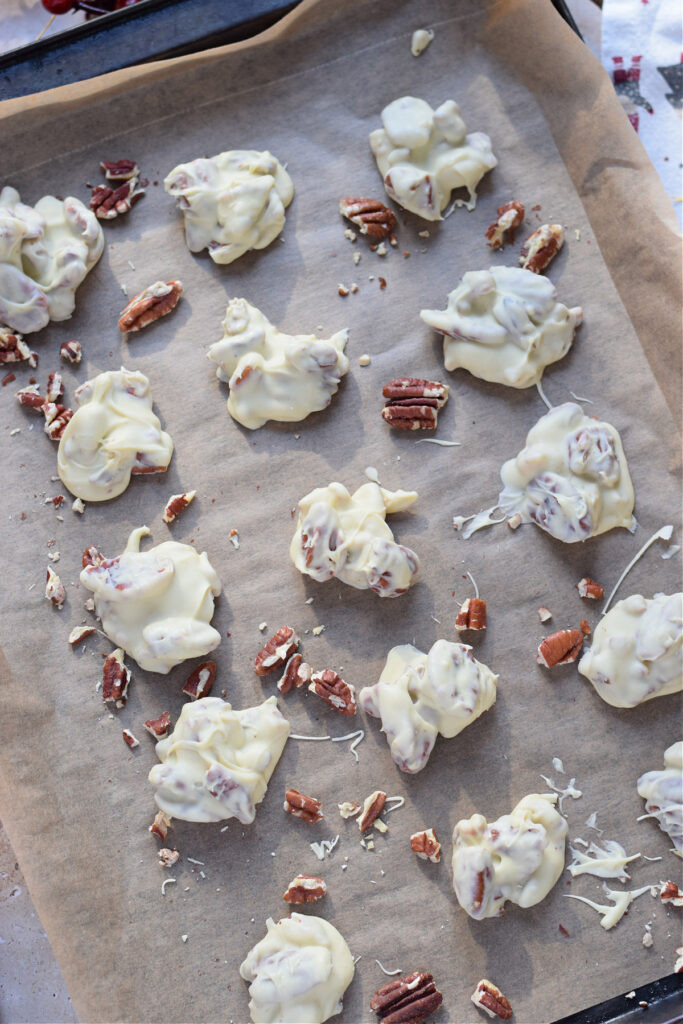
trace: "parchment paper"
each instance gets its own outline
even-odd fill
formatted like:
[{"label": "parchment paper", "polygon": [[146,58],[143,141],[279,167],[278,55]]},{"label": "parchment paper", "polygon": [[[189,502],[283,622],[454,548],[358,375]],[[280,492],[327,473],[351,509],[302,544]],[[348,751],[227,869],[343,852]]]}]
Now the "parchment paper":
[{"label": "parchment paper", "polygon": [[[519,1021],[548,1021],[670,972],[679,924],[645,894],[613,932],[605,933],[592,909],[564,898],[567,874],[540,906],[473,923],[458,906],[450,887],[450,831],[457,820],[478,810],[493,820],[543,783],[557,755],[584,795],[566,803],[571,835],[592,839],[582,823],[594,809],[607,837],[663,861],[634,865],[632,887],[675,875],[678,864],[654,822],[635,823],[642,809],[634,781],[645,770],[661,767],[663,750],[678,738],[680,702],[673,696],[621,713],[603,704],[572,666],[547,673],[535,664],[539,604],[551,607],[553,628],[598,622],[599,608],[580,601],[574,584],[586,573],[610,587],[647,535],[678,516],[678,439],[664,396],[677,409],[676,229],[651,169],[599,66],[545,3],[306,3],[260,40],[3,105],[2,177],[32,203],[48,191],[87,197],[101,160],[135,156],[145,176],[158,183],[176,163],[229,148],[268,148],[287,164],[297,189],[281,241],[224,269],[187,252],[175,203],[154,183],[130,215],[106,226],[107,252],[80,290],[74,319],[29,339],[40,352],[39,383],[57,366],[59,342],[77,336],[86,352],[81,366],[64,368],[68,400],[79,382],[122,363],[149,375],[159,413],[177,446],[166,477],[136,480],[116,503],[88,506],[83,517],[43,502],[64,489],[53,481],[57,450],[12,398],[30,370],[2,394],[6,492],[0,810],[82,1020],[247,1021],[247,992],[238,963],[264,932],[265,918],[285,915],[282,892],[295,873],[323,874],[330,894],[309,910],[333,921],[361,960],[344,1001],[344,1021],[369,1020],[368,999],[386,980],[377,965],[432,971],[445,999],[435,1021],[472,1021],[470,994],[481,976],[492,978],[509,997]],[[454,639],[453,620],[473,573],[489,606],[489,628],[475,653],[501,675],[496,706],[454,741],[439,740],[427,767],[414,778],[397,772],[377,722],[342,719],[312,695],[292,694],[279,702],[295,733],[342,735],[357,725],[367,727],[356,765],[345,744],[289,742],[252,827],[175,824],[166,841],[183,855],[171,873],[162,871],[148,827],[155,812],[147,774],[156,757],[141,722],[167,709],[176,720],[190,663],[162,678],[134,669],[128,706],[111,718],[95,689],[109,644],[100,639],[71,652],[67,633],[87,616],[77,582],[82,549],[91,542],[112,556],[122,550],[129,530],[145,522],[157,544],[171,535],[206,549],[226,586],[213,621],[222,634],[215,691],[243,708],[274,692],[275,678],[256,679],[250,666],[264,638],[285,622],[301,631],[305,657],[316,668],[333,667],[358,687],[377,680],[390,645],[413,641],[424,651],[441,636]],[[520,449],[529,428],[545,410],[536,393],[488,386],[461,372],[444,376],[440,342],[418,319],[419,308],[440,305],[465,270],[516,261],[517,246],[492,259],[482,237],[497,205],[513,196],[567,227],[567,244],[549,272],[563,302],[584,307],[585,322],[568,357],[545,374],[544,389],[555,404],[580,394],[621,432],[634,481],[639,529],[565,547],[531,526],[513,533],[503,526],[463,542],[451,529],[451,515],[476,510],[496,500],[500,464]],[[431,227],[401,214],[398,247],[383,259],[346,239],[335,209],[339,195],[383,194],[366,139],[386,102],[404,93],[460,103],[469,129],[489,132],[500,166],[481,183],[479,206]],[[244,431],[231,420],[204,350],[217,338],[228,297],[243,294],[287,332],[350,327],[351,370],[329,409],[301,424]],[[371,464],[387,487],[414,487],[421,497],[413,510],[393,518],[396,536],[422,558],[422,582],[398,601],[302,578],[289,562],[290,510],[307,490],[337,479],[355,489]],[[463,443],[444,449],[389,432],[379,415],[383,382],[404,373],[449,380],[452,398],[440,416],[438,437]],[[128,294],[173,275],[186,287],[177,311],[141,334],[121,342],[115,323]],[[376,787],[407,798],[371,852],[361,849],[356,825],[337,817],[336,802],[363,798]],[[635,569],[620,593],[670,591],[680,584],[680,563],[654,550]],[[327,818],[317,827],[284,816],[281,799],[290,785],[323,799]],[[69,601],[59,613],[42,598],[47,552],[58,550]],[[407,842],[412,831],[431,825],[445,846],[440,866],[417,861]],[[160,520],[168,495],[193,487],[199,496],[170,530]],[[437,37],[419,61],[410,56],[410,32],[428,23]],[[341,835],[331,859],[319,863],[308,843]],[[584,877],[571,891],[602,900],[600,882]],[[120,736],[129,726],[141,741],[129,752]],[[654,947],[644,950],[640,937],[653,919]],[[336,286],[355,282],[359,293],[341,298]],[[240,531],[239,551],[227,540],[231,527]]]}]

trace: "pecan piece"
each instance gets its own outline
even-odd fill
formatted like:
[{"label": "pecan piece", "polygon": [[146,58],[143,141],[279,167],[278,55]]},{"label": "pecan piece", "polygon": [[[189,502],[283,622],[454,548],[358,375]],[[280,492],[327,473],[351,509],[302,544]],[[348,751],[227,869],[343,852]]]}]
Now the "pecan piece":
[{"label": "pecan piece", "polygon": [[525,207],[520,201],[513,200],[497,208],[497,219],[489,227],[485,233],[489,246],[496,249],[502,247],[505,241],[513,242],[516,228],[521,224],[525,214]]},{"label": "pecan piece", "polygon": [[365,800],[361,812],[356,820],[361,833],[368,831],[383,811],[387,796],[386,792],[382,791],[374,791]]},{"label": "pecan piece", "polygon": [[448,399],[449,389],[447,385],[437,382],[414,378],[396,378],[383,387],[383,396],[387,400],[382,412],[383,419],[393,427],[400,429],[437,429],[438,410],[443,407]]},{"label": "pecan piece", "polygon": [[63,381],[60,373],[56,371],[49,374],[46,387],[46,398],[48,403],[56,403],[63,394]]},{"label": "pecan piece", "polygon": [[478,598],[468,598],[461,607],[455,621],[455,628],[458,632],[469,631],[475,631],[486,630],[487,622],[486,602]]},{"label": "pecan piece", "polygon": [[677,884],[671,881],[667,881],[662,884],[660,892],[660,899],[662,903],[669,903],[675,906],[679,907],[683,906],[683,890],[680,889]]},{"label": "pecan piece", "polygon": [[604,596],[604,588],[602,585],[588,577],[583,577],[576,585],[580,596],[587,599],[598,600]]},{"label": "pecan piece", "polygon": [[347,684],[334,670],[326,669],[312,675],[308,689],[319,696],[329,705],[342,715],[349,716],[356,713],[357,707],[355,697],[355,689],[352,684]]},{"label": "pecan piece", "polygon": [[71,646],[75,646],[79,644],[89,636],[96,632],[95,626],[77,626],[70,632],[68,641]]},{"label": "pecan piece", "polygon": [[156,814],[153,823],[149,828],[150,832],[157,835],[163,842],[166,838],[167,832],[171,825],[171,816],[160,810]]},{"label": "pecan piece", "polygon": [[119,318],[118,326],[121,333],[136,332],[171,312],[176,307],[183,290],[182,283],[178,280],[172,280],[168,282],[157,281],[132,298],[122,311]]},{"label": "pecan piece", "polygon": [[522,267],[535,273],[539,273],[546,268],[562,247],[564,240],[564,233],[560,224],[545,224],[538,228],[527,238],[522,247],[519,262]]},{"label": "pecan piece", "polygon": [[299,688],[310,681],[312,672],[310,666],[303,661],[301,654],[295,652],[286,663],[283,674],[277,684],[277,688],[284,694],[288,693],[293,687]]},{"label": "pecan piece", "polygon": [[8,373],[4,375],[0,381],[1,386],[4,387],[8,385],[16,380],[16,374],[12,372],[8,372]]},{"label": "pecan piece", "polygon": [[66,592],[59,576],[53,571],[51,567],[47,567],[45,597],[49,601],[60,611],[66,599]]},{"label": "pecan piece", "polygon": [[73,415],[73,411],[60,404],[45,402],[41,408],[45,417],[44,432],[53,440],[60,440],[68,423]]},{"label": "pecan piece", "polygon": [[551,668],[557,665],[566,664],[575,661],[583,646],[584,635],[581,630],[571,629],[564,629],[550,635],[544,639],[538,647],[537,656],[537,662],[547,668]]},{"label": "pecan piece", "polygon": [[339,200],[339,206],[340,214],[358,227],[361,233],[376,241],[384,240],[392,233],[396,225],[396,217],[392,210],[385,206],[381,201],[369,198],[357,197],[359,198],[346,197]]},{"label": "pecan piece", "polygon": [[166,848],[162,848],[158,850],[159,865],[165,868],[173,866],[179,859],[180,855],[178,851]]},{"label": "pecan piece", "polygon": [[171,496],[166,505],[162,517],[162,521],[168,524],[172,523],[180,513],[192,502],[196,495],[196,490],[195,490]]},{"label": "pecan piece", "polygon": [[27,361],[30,368],[36,368],[38,359],[37,354],[30,349],[23,339],[22,335],[0,325],[0,364],[14,363],[18,362]]},{"label": "pecan piece", "polygon": [[384,1024],[418,1024],[426,1019],[442,1004],[443,996],[436,988],[431,973],[416,972],[393,980],[377,991],[370,1001],[370,1009],[376,1012]]},{"label": "pecan piece", "polygon": [[321,820],[324,816],[322,810],[322,803],[313,797],[307,796],[293,789],[286,791],[284,805],[284,810],[296,817],[300,818],[309,823],[315,823]]},{"label": "pecan piece", "polygon": [[273,635],[257,655],[254,662],[254,670],[257,675],[262,676],[277,668],[281,668],[298,649],[299,639],[292,627],[283,626]]},{"label": "pecan piece", "polygon": [[208,695],[212,688],[216,672],[216,665],[212,660],[207,660],[195,668],[188,678],[183,688],[182,692],[187,695],[193,700],[199,699]]},{"label": "pecan piece", "polygon": [[430,828],[414,833],[410,838],[411,849],[421,858],[436,863],[440,862],[441,856],[441,846],[433,829]]},{"label": "pecan piece", "polygon": [[584,635],[590,635],[591,631],[591,627],[587,620],[584,617],[580,622],[580,628]]},{"label": "pecan piece", "polygon": [[93,188],[89,206],[98,219],[113,219],[120,215],[128,212],[137,201],[145,195],[145,190],[136,188],[137,184],[137,177],[132,177],[122,182],[118,187],[113,189],[107,186],[99,185]]},{"label": "pecan piece", "polygon": [[64,341],[60,346],[60,356],[67,361],[73,364],[80,364],[82,357],[82,345],[76,340]]},{"label": "pecan piece", "polygon": [[139,175],[139,169],[137,163],[131,160],[120,160],[118,161],[100,161],[100,168],[105,174],[106,180],[122,181],[126,181]]},{"label": "pecan piece", "polygon": [[303,875],[299,875],[290,882],[286,891],[283,895],[284,900],[291,904],[301,904],[313,902],[320,900],[326,895],[327,889],[326,884],[323,879],[316,876]]},{"label": "pecan piece", "polygon": [[481,979],[471,997],[473,1004],[483,1010],[492,1018],[497,1017],[504,1020],[510,1019],[513,1014],[511,1005],[498,987],[487,979]]},{"label": "pecan piece", "polygon": [[124,729],[122,732],[123,739],[129,748],[133,749],[139,746],[139,742],[133,734],[130,729]]},{"label": "pecan piece", "polygon": [[90,545],[83,550],[82,557],[82,567],[84,568],[90,566],[100,566],[104,560],[104,557],[94,545]]},{"label": "pecan piece", "polygon": [[167,736],[171,726],[171,720],[169,711],[164,711],[157,719],[144,721],[144,728],[157,740],[163,739]]},{"label": "pecan piece", "polygon": [[46,402],[46,398],[39,394],[38,390],[36,385],[28,385],[16,391],[16,396],[18,403],[22,406],[42,410]]},{"label": "pecan piece", "polygon": [[346,820],[358,814],[362,807],[355,801],[346,801],[338,805],[339,812],[341,817]]},{"label": "pecan piece", "polygon": [[102,691],[103,700],[108,703],[114,703],[118,709],[125,706],[127,699],[127,693],[131,676],[130,670],[124,664],[124,652],[121,648],[117,648],[105,658],[103,668]]}]

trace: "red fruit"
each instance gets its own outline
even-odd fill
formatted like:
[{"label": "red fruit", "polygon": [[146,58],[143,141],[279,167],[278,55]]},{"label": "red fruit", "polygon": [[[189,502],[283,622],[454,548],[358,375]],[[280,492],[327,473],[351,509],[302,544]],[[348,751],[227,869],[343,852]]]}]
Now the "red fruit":
[{"label": "red fruit", "polygon": [[42,0],[42,3],[45,9],[52,15],[59,15],[67,13],[73,8],[75,0]]}]

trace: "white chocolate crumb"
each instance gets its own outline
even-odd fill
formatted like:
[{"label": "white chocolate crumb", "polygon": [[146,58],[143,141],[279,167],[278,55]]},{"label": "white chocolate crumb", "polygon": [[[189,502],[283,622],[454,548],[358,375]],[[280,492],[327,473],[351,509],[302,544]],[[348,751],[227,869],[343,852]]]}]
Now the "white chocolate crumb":
[{"label": "white chocolate crumb", "polygon": [[353,259],[354,265],[358,265],[360,263],[361,259],[361,253],[357,251],[353,253]]},{"label": "white chocolate crumb", "polygon": [[85,510],[85,504],[80,498],[76,498],[72,504],[72,510],[76,513],[83,514]]},{"label": "white chocolate crumb", "polygon": [[565,771],[562,760],[558,757],[553,757],[552,762],[554,769],[562,774],[565,774]]},{"label": "white chocolate crumb", "polygon": [[382,242],[377,246],[376,253],[378,257],[385,257],[388,251],[384,242]]},{"label": "white chocolate crumb", "polygon": [[363,354],[358,358],[359,365],[364,367],[370,365],[372,360],[369,354]]},{"label": "white chocolate crumb", "polygon": [[259,624],[258,629],[262,632],[266,630],[267,628],[267,622],[264,621]]},{"label": "white chocolate crumb", "polygon": [[542,606],[538,608],[538,615],[541,622],[544,623],[548,621],[552,618],[552,614],[547,607]]},{"label": "white chocolate crumb", "polygon": [[349,241],[354,242],[356,241],[357,237],[356,233],[350,228],[346,228],[344,231],[344,235]]},{"label": "white chocolate crumb", "polygon": [[188,935],[186,934],[182,934],[181,937],[183,943],[186,943],[188,939]]},{"label": "white chocolate crumb", "polygon": [[429,230],[425,230],[418,232],[419,237],[425,238],[429,238],[430,234]]},{"label": "white chocolate crumb", "polygon": [[163,882],[161,886],[161,891],[162,895],[165,895],[165,890],[167,885],[172,884],[176,884],[177,880],[174,878],[166,878]]},{"label": "white chocolate crumb", "polygon": [[313,635],[318,636],[322,634],[322,633],[325,629],[325,625],[319,625],[315,627],[312,630]]}]

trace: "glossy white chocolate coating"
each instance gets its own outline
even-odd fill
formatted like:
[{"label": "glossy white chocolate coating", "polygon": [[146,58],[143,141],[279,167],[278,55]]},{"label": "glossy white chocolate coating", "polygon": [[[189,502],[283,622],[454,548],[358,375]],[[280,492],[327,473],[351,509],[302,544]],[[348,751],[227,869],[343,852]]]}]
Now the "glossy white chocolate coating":
[{"label": "glossy white chocolate coating", "polygon": [[251,1020],[256,1024],[319,1024],[342,1011],[342,998],[354,975],[354,962],[346,942],[336,928],[324,919],[311,915],[294,913],[276,923],[268,918],[266,936],[253,947],[240,967],[240,976],[249,983]]},{"label": "glossy white chocolate coating", "polygon": [[526,445],[516,457],[507,461],[500,471],[504,487],[497,504],[509,515],[519,513],[523,522],[533,522],[556,538],[567,543],[582,541],[617,527],[633,528],[635,522],[633,516],[634,492],[620,436],[612,425],[585,415],[578,404],[569,402],[556,407],[540,418],[527,434]]},{"label": "glossy white chocolate coating", "polygon": [[653,815],[659,822],[660,828],[669,835],[674,845],[674,851],[683,858],[683,741],[678,741],[667,748],[664,754],[664,770],[647,772],[638,779],[637,792],[645,801],[646,812]]},{"label": "glossy white chocolate coating", "polygon": [[426,655],[410,644],[391,648],[378,683],[361,689],[359,696],[360,707],[371,716],[381,719],[382,731],[386,734],[393,760],[402,771],[415,774],[426,765],[438,735],[448,738],[454,737],[494,704],[496,697],[497,676],[485,665],[474,658],[468,645],[439,639]]},{"label": "glossy white chocolate coating", "polygon": [[151,769],[148,780],[156,787],[155,800],[159,808],[172,817],[195,822],[215,822],[235,817],[244,825],[254,821],[257,805],[263,800],[271,776],[278,762],[290,733],[290,725],[277,708],[274,695],[260,705],[237,711],[219,697],[205,697],[185,704],[171,735],[155,744],[160,763]]},{"label": "glossy white chocolate coating", "polygon": [[633,595],[617,603],[601,620],[594,631],[591,646],[583,655],[579,663],[579,672],[591,682],[600,697],[614,707],[631,708],[651,699],[683,690],[683,592],[671,595],[657,594],[651,599]]},{"label": "glossy white chocolate coating", "polygon": [[510,901],[525,909],[542,901],[559,879],[564,867],[565,841],[568,824],[555,808],[556,794],[531,794],[524,797],[510,813],[489,824],[483,815],[477,814],[456,824],[453,834],[454,848],[452,862],[454,890],[460,904],[471,917],[478,920],[502,915],[505,901]]},{"label": "glossy white chocolate coating", "polygon": [[262,312],[243,299],[232,299],[228,305],[223,323],[223,338],[209,347],[208,358],[219,366],[215,375],[230,386],[227,408],[233,418],[249,429],[259,428],[269,420],[288,422],[304,420],[310,413],[327,408],[349,366],[344,350],[348,337],[348,330],[342,330],[325,340],[312,335],[288,335],[272,325]]},{"label": "glossy white chocolate coating", "polygon": [[58,455],[58,471],[60,478],[71,493],[86,501],[101,501],[116,497],[125,491],[132,475],[166,470],[173,452],[173,440],[161,427],[159,420],[152,410],[153,401],[148,378],[140,372],[131,372],[122,367],[120,371],[106,371],[80,386],[74,395],[77,407],[60,440]]},{"label": "glossy white chocolate coating", "polygon": [[381,115],[383,127],[370,133],[370,145],[383,178],[387,194],[405,209],[427,220],[441,220],[453,189],[467,188],[470,200],[457,199],[454,204],[473,209],[476,203],[476,187],[483,175],[497,165],[489,137],[479,131],[467,135],[458,104],[448,99],[435,110],[424,100],[407,95],[394,101],[384,108]]},{"label": "glossy white chocolate coating", "polygon": [[277,159],[267,151],[230,150],[209,158],[201,158],[175,167],[164,180],[165,191],[176,198],[184,217],[186,241],[191,253],[207,248],[213,261],[219,264],[229,264],[250,250],[266,248],[280,233],[285,223],[285,209],[293,199],[293,184],[289,175]]},{"label": "glossy white chocolate coating", "polygon": [[146,526],[132,531],[122,555],[83,568],[79,581],[94,594],[96,612],[101,620],[103,630],[113,643],[122,648],[144,669],[164,674],[187,659],[207,654],[220,644],[220,634],[210,624],[214,609],[214,599],[221,591],[221,584],[205,552],[199,553],[190,545],[168,541],[142,552],[139,548],[141,538],[151,533]]},{"label": "glossy white chocolate coating", "polygon": [[75,305],[75,292],[89,271],[99,259],[104,247],[104,235],[95,215],[73,196],[62,200],[49,196],[42,197],[33,208],[20,202],[19,193],[10,186],[0,190],[0,322],[24,334],[35,332],[46,326],[50,320],[61,321],[70,318]]},{"label": "glossy white chocolate coating", "polygon": [[396,543],[385,515],[408,509],[418,497],[416,492],[388,491],[374,482],[364,484],[351,495],[341,483],[335,482],[326,487],[314,489],[298,503],[298,523],[290,548],[290,556],[298,571],[321,583],[334,577],[358,589],[371,589],[381,597],[395,597],[404,593],[415,582],[419,566],[418,557],[412,550]]},{"label": "glossy white chocolate coating", "polygon": [[446,310],[421,310],[421,319],[444,336],[444,363],[447,370],[464,368],[478,378],[516,388],[530,387],[541,380],[545,367],[563,357],[570,348],[576,328],[583,321],[580,307],[569,309],[557,300],[555,288],[547,278],[520,268],[497,266],[487,270],[467,272],[454,290],[449,293]]}]

